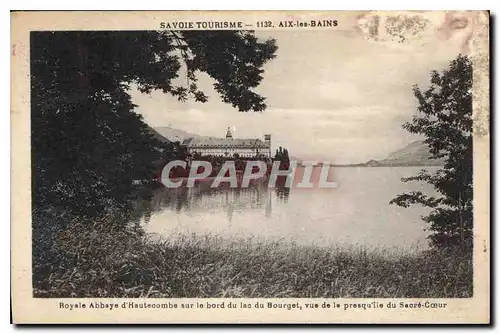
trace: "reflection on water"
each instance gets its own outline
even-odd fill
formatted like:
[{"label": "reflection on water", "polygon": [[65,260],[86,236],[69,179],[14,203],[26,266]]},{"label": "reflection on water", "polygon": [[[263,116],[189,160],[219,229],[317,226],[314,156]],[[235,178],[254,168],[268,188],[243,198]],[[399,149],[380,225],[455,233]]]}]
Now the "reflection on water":
[{"label": "reflection on water", "polygon": [[401,183],[400,178],[415,174],[421,168],[334,168],[332,177],[338,184],[338,188],[330,189],[302,189],[285,187],[285,177],[279,177],[275,188],[269,188],[267,178],[252,182],[248,188],[230,188],[226,182],[215,188],[210,187],[211,182],[197,183],[194,188],[160,189],[155,192],[151,200],[139,200],[135,212],[135,219],[143,224],[147,231],[166,236],[173,232],[188,234],[197,233],[201,234],[208,233],[231,237],[243,237],[256,236],[260,238],[283,239],[303,244],[363,245],[369,247],[395,247],[404,248],[424,245],[426,236],[420,216],[429,212],[424,208],[414,207],[407,209],[391,206],[387,203],[398,194],[405,191],[420,190],[428,193],[433,191],[428,185],[418,184],[414,185]]},{"label": "reflection on water", "polygon": [[271,217],[273,197],[280,203],[286,203],[290,193],[290,188],[285,186],[285,177],[278,177],[275,188],[268,188],[268,179],[252,180],[247,188],[230,188],[228,183],[221,183],[221,185],[215,188],[210,187],[211,182],[206,182],[196,183],[193,188],[182,187],[174,189],[163,188],[155,192],[153,196],[150,200],[139,200],[134,214],[133,221],[142,218],[144,223],[149,223],[152,216],[156,213],[168,210],[180,214],[184,212],[203,212],[207,210],[216,209],[226,212],[227,218],[230,223],[234,212],[250,210],[260,210],[265,213],[265,217]]}]

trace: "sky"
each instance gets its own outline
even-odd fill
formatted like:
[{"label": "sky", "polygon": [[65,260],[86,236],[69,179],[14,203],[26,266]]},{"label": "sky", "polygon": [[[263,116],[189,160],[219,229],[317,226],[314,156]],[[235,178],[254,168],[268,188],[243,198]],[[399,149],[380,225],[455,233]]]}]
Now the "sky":
[{"label": "sky", "polygon": [[[273,150],[279,146],[287,148],[291,156],[306,160],[318,160],[336,163],[356,163],[374,159],[383,159],[389,154],[420,138],[406,132],[401,126],[416,113],[416,103],[411,87],[416,84],[425,88],[429,80],[429,72],[434,69],[444,69],[451,60],[464,51],[464,44],[468,37],[467,25],[454,23],[452,29],[432,25],[420,35],[403,43],[385,38],[382,31],[374,38],[368,38],[358,20],[338,29],[320,30],[257,31],[256,36],[263,39],[275,38],[278,46],[277,57],[265,65],[264,79],[256,91],[266,97],[267,109],[261,113],[248,112],[242,113],[222,102],[212,87],[213,81],[206,74],[200,77],[200,87],[210,98],[208,103],[179,102],[174,98],[159,92],[144,95],[132,88],[131,94],[133,102],[138,106],[136,111],[144,116],[144,120],[153,127],[167,126],[200,135],[223,137],[228,126],[234,128],[233,136],[237,138],[262,138],[267,133],[271,134]],[[445,21],[450,19],[438,17],[438,22]],[[364,19],[370,23],[370,17]]]}]

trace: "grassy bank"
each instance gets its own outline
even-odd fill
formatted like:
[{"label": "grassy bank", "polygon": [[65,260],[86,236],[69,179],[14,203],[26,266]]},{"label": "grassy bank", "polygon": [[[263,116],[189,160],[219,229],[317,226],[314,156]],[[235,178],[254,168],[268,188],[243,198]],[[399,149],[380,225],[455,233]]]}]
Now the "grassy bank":
[{"label": "grassy bank", "polygon": [[468,297],[472,295],[472,256],[455,249],[432,250],[415,254],[388,254],[351,249],[308,247],[249,239],[228,241],[214,236],[201,236],[177,237],[161,241],[151,239],[132,230],[124,230],[105,222],[91,223],[72,223],[62,232],[54,233],[54,242],[43,253],[43,257],[34,255],[34,292],[36,297]]}]

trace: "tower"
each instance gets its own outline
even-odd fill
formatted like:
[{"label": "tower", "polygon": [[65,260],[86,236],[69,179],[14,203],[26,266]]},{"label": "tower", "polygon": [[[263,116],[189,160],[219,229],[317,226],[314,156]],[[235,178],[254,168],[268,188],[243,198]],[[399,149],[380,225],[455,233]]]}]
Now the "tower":
[{"label": "tower", "polygon": [[272,156],[271,149],[271,134],[265,134],[264,137],[264,141],[267,146],[268,146],[269,156],[270,157]]},{"label": "tower", "polygon": [[226,138],[233,138],[232,135],[230,128],[229,126],[227,129],[226,136]]}]

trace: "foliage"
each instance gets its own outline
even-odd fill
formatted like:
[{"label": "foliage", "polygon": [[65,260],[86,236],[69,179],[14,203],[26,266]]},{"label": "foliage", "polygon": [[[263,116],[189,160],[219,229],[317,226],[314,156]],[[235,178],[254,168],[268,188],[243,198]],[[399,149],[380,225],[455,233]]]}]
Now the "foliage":
[{"label": "foliage", "polygon": [[279,147],[276,151],[274,159],[278,161],[287,162],[289,162],[290,158],[289,160],[288,150],[287,149],[280,146]]},{"label": "foliage", "polygon": [[72,222],[65,231],[59,233],[51,250],[52,260],[34,263],[34,287],[35,297],[159,297],[164,298],[187,297],[245,297],[256,298],[260,297],[349,298],[401,297],[426,298],[451,298],[472,296],[472,255],[456,247],[420,252],[385,252],[362,249],[343,249],[332,247],[299,246],[288,242],[255,239],[229,240],[213,235],[172,235],[166,240],[153,240],[129,230],[118,228],[121,224],[110,221],[98,221],[89,225],[84,222]]},{"label": "foliage", "polygon": [[431,213],[423,219],[430,224],[430,239],[433,244],[439,247],[460,244],[464,246],[472,244],[473,215],[472,210],[473,187],[472,132],[472,65],[467,56],[461,55],[450,63],[449,68],[441,72],[433,71],[431,74],[430,87],[423,92],[418,86],[414,86],[414,94],[418,101],[418,114],[414,116],[411,122],[405,123],[403,127],[412,133],[426,136],[424,141],[429,147],[432,158],[436,159],[440,158],[445,161],[444,167],[433,174],[423,170],[418,175],[403,179],[404,182],[415,181],[429,183],[438,191],[438,196],[428,196],[420,192],[413,192],[400,195],[390,202],[403,207],[418,204],[432,208]]},{"label": "foliage", "polygon": [[[214,86],[224,102],[231,104],[240,111],[262,111],[266,107],[264,98],[252,91],[262,81],[263,65],[275,56],[276,46],[274,40],[258,41],[253,33],[237,31],[141,31],[119,32],[95,31],[64,31],[58,32],[32,32],[31,37],[31,115],[33,209],[38,210],[65,210],[79,216],[96,216],[110,210],[123,210],[130,197],[133,179],[151,179],[161,162],[183,155],[178,143],[160,142],[136,111],[128,91],[134,86],[144,93],[159,90],[172,95],[183,101],[190,98],[200,102],[207,102],[207,97],[197,87],[197,75],[204,72],[214,79]],[[186,83],[176,85],[176,79],[185,71]]]}]

